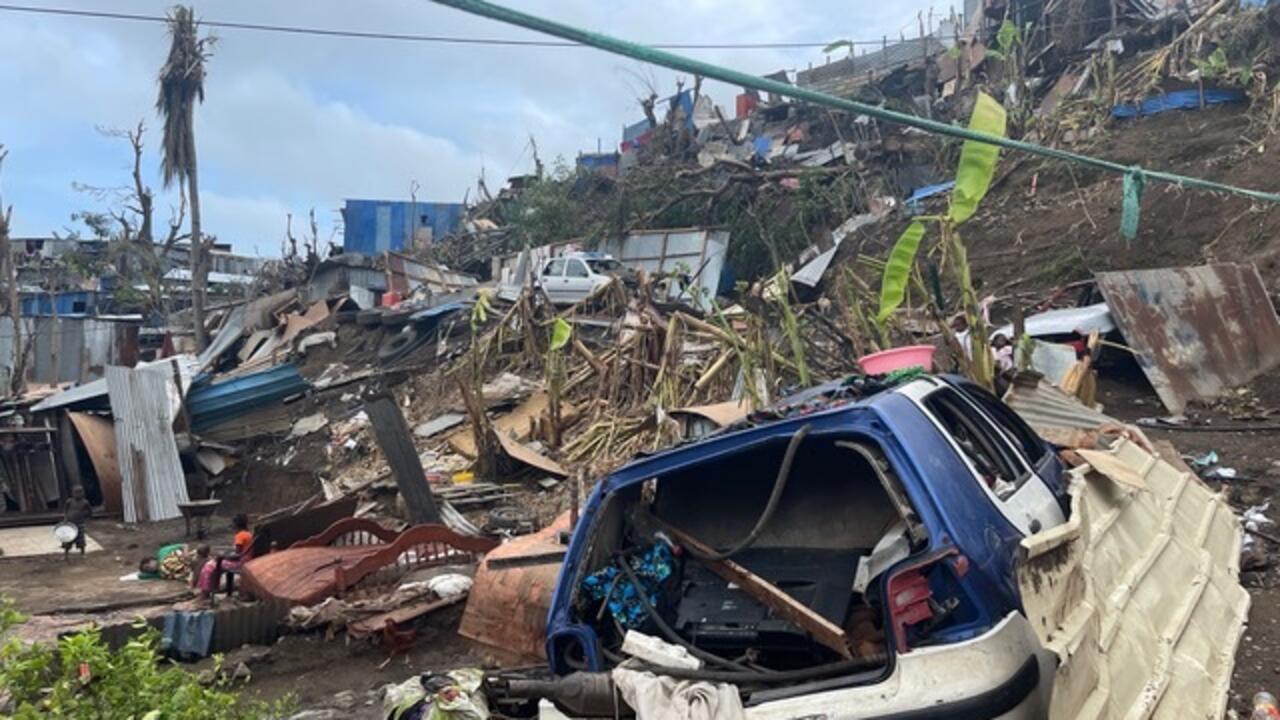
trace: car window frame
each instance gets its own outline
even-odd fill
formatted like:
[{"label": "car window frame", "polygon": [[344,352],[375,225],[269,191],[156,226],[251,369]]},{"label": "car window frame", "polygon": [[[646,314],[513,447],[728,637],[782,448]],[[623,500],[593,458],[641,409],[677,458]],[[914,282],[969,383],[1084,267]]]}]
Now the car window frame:
[{"label": "car window frame", "polygon": [[[1050,454],[1050,449],[1042,438],[1011,408],[993,394],[978,386],[970,383],[961,383],[956,385],[961,394],[986,415],[994,425],[1006,435],[1009,442],[1031,468],[1040,467]],[[1028,440],[1036,449],[1037,454],[1034,458],[1027,452]]]},{"label": "car window frame", "polygon": [[[586,262],[578,258],[569,258],[565,260],[564,273],[564,277],[576,279],[586,279],[591,277],[592,273]],[[576,267],[581,269],[581,274],[571,274],[570,269]]]},{"label": "car window frame", "polygon": [[[1008,476],[999,478],[1012,486],[1014,493],[1029,481],[1034,472],[1018,454],[1013,451],[1003,433],[998,429],[954,388],[941,385],[922,399],[923,405],[944,429],[952,443],[957,446],[971,468],[979,475],[978,479],[987,487],[982,471],[977,465],[976,460],[967,453],[957,434],[934,407],[935,402],[944,405],[949,412],[955,414],[975,443],[981,446],[973,449],[988,456],[989,460],[997,465],[996,469]],[[997,495],[996,500],[1005,500]]]},{"label": "car window frame", "polygon": [[[543,271],[543,277],[563,277],[566,264],[566,258],[555,258],[550,260],[549,260]],[[553,269],[559,263],[559,272],[555,272]]]}]

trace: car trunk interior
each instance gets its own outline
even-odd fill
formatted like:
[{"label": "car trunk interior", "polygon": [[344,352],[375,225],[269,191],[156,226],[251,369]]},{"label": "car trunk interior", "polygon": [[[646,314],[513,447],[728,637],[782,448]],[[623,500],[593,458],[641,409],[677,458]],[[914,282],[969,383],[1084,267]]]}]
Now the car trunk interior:
[{"label": "car trunk interior", "polygon": [[926,538],[874,443],[854,437],[809,436],[797,445],[781,492],[772,503],[791,439],[785,437],[743,448],[620,490],[608,497],[594,520],[592,537],[575,591],[577,618],[595,628],[607,657],[617,659],[626,630],[633,629],[752,669],[793,670],[864,658],[883,668],[888,661],[883,605],[875,575],[920,547]]}]

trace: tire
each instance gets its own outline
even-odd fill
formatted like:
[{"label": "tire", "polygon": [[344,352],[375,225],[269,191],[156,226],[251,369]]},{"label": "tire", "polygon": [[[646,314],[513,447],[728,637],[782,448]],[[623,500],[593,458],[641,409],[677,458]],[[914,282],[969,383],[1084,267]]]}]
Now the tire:
[{"label": "tire", "polygon": [[395,362],[409,355],[427,342],[429,335],[420,332],[415,328],[409,327],[384,340],[378,350],[378,360],[384,364]]},{"label": "tire", "polygon": [[356,316],[356,323],[361,326],[370,328],[377,327],[381,325],[383,311],[379,309],[360,310]]},{"label": "tire", "polygon": [[352,324],[356,322],[357,316],[359,311],[343,310],[344,311],[339,311],[334,314],[335,322],[338,324]]}]

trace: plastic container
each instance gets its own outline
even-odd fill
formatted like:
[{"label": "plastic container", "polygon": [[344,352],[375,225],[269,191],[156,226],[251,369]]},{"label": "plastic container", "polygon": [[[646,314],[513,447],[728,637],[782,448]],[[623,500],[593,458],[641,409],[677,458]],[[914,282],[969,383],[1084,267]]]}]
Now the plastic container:
[{"label": "plastic container", "polygon": [[1270,692],[1260,692],[1255,695],[1253,699],[1254,708],[1249,720],[1280,720],[1280,709],[1277,708],[1277,700]]},{"label": "plastic container", "polygon": [[927,372],[931,372],[933,368],[933,358],[935,347],[931,345],[918,345],[896,348],[866,355],[859,359],[858,363],[867,374],[874,375],[880,375],[899,370],[916,367],[921,367]]}]

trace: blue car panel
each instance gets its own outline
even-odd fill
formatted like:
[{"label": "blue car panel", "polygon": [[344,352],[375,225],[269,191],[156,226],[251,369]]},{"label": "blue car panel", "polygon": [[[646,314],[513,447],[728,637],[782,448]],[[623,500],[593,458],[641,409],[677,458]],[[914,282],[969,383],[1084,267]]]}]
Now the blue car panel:
[{"label": "blue car panel", "polygon": [[[789,438],[807,424],[810,438],[856,438],[879,447],[927,532],[929,553],[955,550],[965,561],[966,573],[932,573],[927,580],[936,592],[959,592],[963,597],[950,624],[929,638],[934,643],[956,642],[981,634],[1010,612],[1021,608],[1013,565],[1022,536],[980,486],[946,436],[915,403],[894,391],[885,391],[865,399],[848,402],[732,432],[717,435],[632,462],[601,481],[588,500],[569,545],[554,594],[547,625],[547,652],[553,671],[564,674],[572,670],[564,660],[564,650],[570,643],[581,648],[588,669],[597,670],[605,665],[594,628],[573,618],[574,591],[584,574],[583,564],[607,497],[649,479],[712,462],[756,446]],[[1043,465],[1046,484],[1061,486],[1061,465],[1055,460]],[[879,576],[882,597],[893,568]],[[822,389],[801,396],[811,402]],[[954,379],[935,379],[956,387]]]}]

